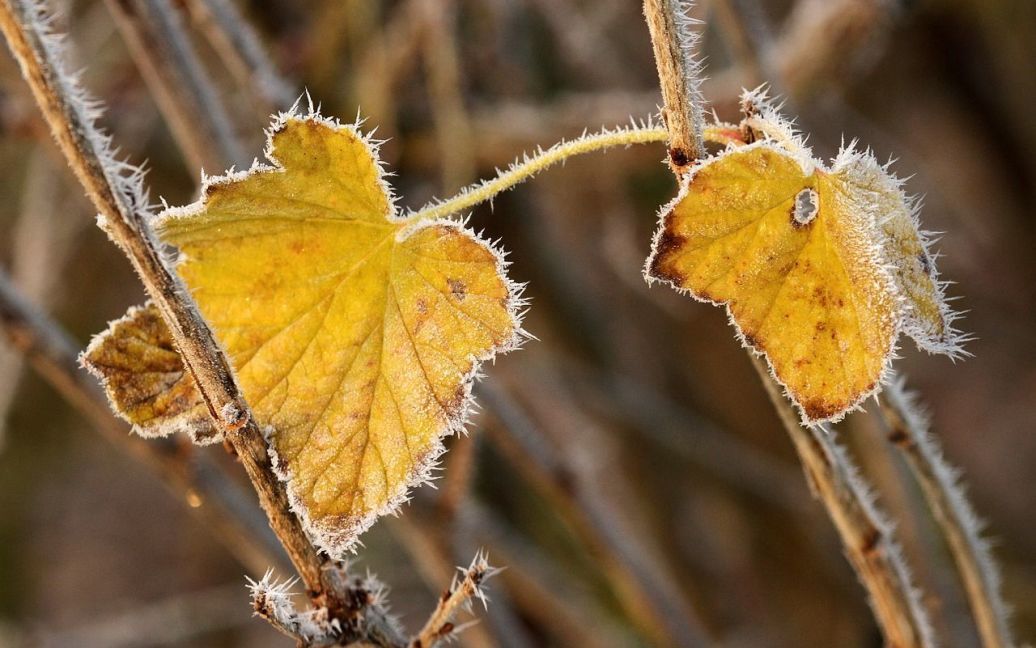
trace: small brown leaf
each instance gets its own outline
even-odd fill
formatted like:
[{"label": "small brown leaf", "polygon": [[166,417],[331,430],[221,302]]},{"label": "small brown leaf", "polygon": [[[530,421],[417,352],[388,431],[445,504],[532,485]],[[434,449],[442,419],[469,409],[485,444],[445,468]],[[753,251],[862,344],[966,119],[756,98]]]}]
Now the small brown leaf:
[{"label": "small brown leaf", "polygon": [[108,329],[95,337],[80,358],[81,364],[100,379],[115,412],[133,425],[134,431],[142,437],[166,436],[177,431],[184,431],[197,443],[211,443],[219,440],[219,434],[212,422],[205,404],[173,343],[171,335],[157,308],[149,301],[143,307],[131,307],[125,316],[111,323]]}]

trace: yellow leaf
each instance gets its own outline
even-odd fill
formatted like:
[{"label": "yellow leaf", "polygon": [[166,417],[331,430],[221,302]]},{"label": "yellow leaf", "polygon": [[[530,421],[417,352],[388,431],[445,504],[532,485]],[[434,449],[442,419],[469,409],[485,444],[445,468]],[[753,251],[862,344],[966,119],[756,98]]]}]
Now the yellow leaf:
[{"label": "yellow leaf", "polygon": [[[897,183],[869,154],[844,150],[828,169],[792,137],[779,143],[767,140],[732,148],[702,163],[687,176],[676,199],[664,209],[646,269],[647,278],[660,280],[699,299],[725,305],[745,344],[766,356],[775,375],[801,410],[806,423],[838,419],[879,388],[901,329],[929,350],[958,354],[960,341],[950,327],[951,316],[910,208]],[[783,123],[766,129],[779,135],[791,131]]]},{"label": "yellow leaf", "polygon": [[252,170],[209,180],[198,204],[165,212],[157,224],[161,239],[180,248],[179,272],[230,358],[247,401],[268,433],[276,466],[288,483],[289,494],[316,542],[335,555],[349,548],[376,517],[392,510],[405,498],[409,487],[426,479],[442,448],[442,436],[462,429],[473,379],[481,362],[515,346],[519,338],[518,290],[505,276],[501,254],[457,223],[441,220],[417,223],[398,218],[373,146],[353,128],[315,116],[284,115],[272,127],[267,153],[274,166],[256,165]]},{"label": "yellow leaf", "polygon": [[150,302],[142,307],[132,307],[124,317],[111,323],[108,329],[95,337],[80,359],[83,365],[100,379],[116,413],[132,424],[136,433],[146,437],[164,436],[182,430],[198,443],[210,443],[219,439],[206,406],[196,389],[193,378],[187,374],[164,321],[156,308]]}]

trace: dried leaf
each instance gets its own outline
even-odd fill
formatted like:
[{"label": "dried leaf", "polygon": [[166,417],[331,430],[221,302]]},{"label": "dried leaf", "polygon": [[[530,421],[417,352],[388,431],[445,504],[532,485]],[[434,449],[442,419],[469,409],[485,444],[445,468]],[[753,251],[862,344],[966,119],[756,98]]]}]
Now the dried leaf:
[{"label": "dried leaf", "polygon": [[210,443],[219,439],[211,420],[207,407],[196,388],[193,378],[187,373],[167,327],[156,307],[149,302],[141,307],[132,307],[124,317],[111,323],[108,329],[95,337],[80,359],[83,365],[100,379],[116,413],[132,424],[135,432],[145,437],[165,436],[179,430],[186,433],[198,443]]},{"label": "dried leaf", "polygon": [[772,115],[751,117],[753,126],[775,137],[731,148],[699,164],[686,178],[676,199],[664,208],[646,269],[648,280],[660,280],[698,299],[725,306],[745,345],[765,355],[775,375],[802,412],[805,422],[835,421],[879,388],[894,352],[895,342],[901,329],[930,351],[959,355],[962,338],[957,335],[914,212],[895,179],[868,154],[846,148],[828,168],[814,158],[786,123]]}]

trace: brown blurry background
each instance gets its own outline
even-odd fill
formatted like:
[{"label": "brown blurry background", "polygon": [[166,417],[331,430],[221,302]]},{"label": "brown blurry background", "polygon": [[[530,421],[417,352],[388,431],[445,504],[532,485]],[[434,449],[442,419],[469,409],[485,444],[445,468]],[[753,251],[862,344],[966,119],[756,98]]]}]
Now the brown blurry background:
[{"label": "brown blurry background", "polygon": [[[879,646],[881,638],[827,516],[811,498],[792,448],[722,310],[644,284],[640,274],[658,209],[675,191],[659,144],[577,158],[473,211],[471,223],[510,250],[511,277],[527,283],[531,306],[524,327],[538,338],[487,368],[468,437],[451,440],[438,490],[422,488],[400,518],[381,521],[366,535],[354,569],[374,571],[390,588],[393,608],[412,631],[422,623],[443,584],[443,566],[467,563],[479,545],[508,570],[492,582],[490,614],[460,641],[469,646],[657,645],[672,642],[688,609],[719,644],[734,646]],[[707,98],[722,119],[735,120],[738,90],[769,80],[820,156],[832,156],[843,138],[859,137],[925,197],[924,225],[942,233],[940,268],[966,317],[960,326],[977,337],[963,362],[922,354],[906,339],[897,368],[921,395],[950,460],[963,469],[975,507],[988,522],[1020,639],[1036,639],[1036,232],[1032,204],[1036,180],[1036,3],[1026,0],[711,0],[700,1]],[[653,114],[660,100],[648,33],[636,0],[255,0],[239,3],[286,84],[259,97],[226,59],[204,11],[214,0],[173,1],[249,159],[261,155],[265,113],[306,88],[325,113],[351,121],[358,110],[387,142],[382,149],[402,205],[417,207],[503,167],[525,150]],[[279,646],[291,643],[249,615],[242,565],[148,471],[96,435],[76,412],[0,342],[0,645],[129,646]],[[0,261],[25,294],[52,313],[82,344],[144,295],[129,266],[92,222],[93,213],[56,150],[6,49],[0,63]],[[63,15],[86,86],[109,106],[103,121],[130,160],[148,163],[153,196],[181,205],[194,199],[201,161],[212,174],[227,164],[183,152],[109,9],[134,2],[76,0]],[[838,428],[882,496],[948,647],[978,644],[956,574],[915,486],[870,413],[858,413]],[[220,447],[201,449],[242,477]],[[652,614],[676,630],[644,627]]]}]

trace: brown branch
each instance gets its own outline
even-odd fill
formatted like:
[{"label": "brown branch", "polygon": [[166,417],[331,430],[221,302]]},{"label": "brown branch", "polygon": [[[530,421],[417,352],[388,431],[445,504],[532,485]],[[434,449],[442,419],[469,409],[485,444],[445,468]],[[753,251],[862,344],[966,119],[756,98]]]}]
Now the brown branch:
[{"label": "brown branch", "polygon": [[644,12],[650,32],[664,105],[662,115],[670,134],[669,151],[669,161],[674,173],[681,174],[695,161],[706,156],[703,135],[704,123],[698,64],[693,60],[691,50],[696,41],[690,29],[690,19],[686,14],[690,4],[685,0],[644,0]]},{"label": "brown branch", "polygon": [[218,172],[230,165],[248,162],[216,89],[209,79],[190,42],[179,17],[166,0],[106,0],[130,52],[192,170],[204,167]]},{"label": "brown branch", "polygon": [[264,519],[239,489],[216,465],[171,439],[146,440],[127,433],[127,425],[112,414],[95,382],[78,369],[78,347],[65,331],[21,297],[4,274],[0,271],[0,326],[13,347],[24,356],[35,370],[75,408],[80,412],[98,433],[114,446],[147,467],[162,480],[170,492],[189,507],[202,523],[249,570],[260,574],[270,566],[285,564],[282,547],[269,531]]},{"label": "brown branch", "polygon": [[[441,534],[434,532],[437,526],[422,520],[412,511],[406,515],[388,519],[389,527],[421,578],[432,592],[436,592],[455,575],[455,564]],[[489,648],[497,644],[484,625],[477,624],[464,634],[464,642],[468,648]]]},{"label": "brown branch", "polygon": [[288,108],[296,97],[294,86],[280,75],[253,28],[231,0],[187,0],[185,4],[191,18],[200,28],[240,86],[245,87],[256,101],[256,108],[261,119],[265,121],[271,113]]},{"label": "brown branch", "polygon": [[777,412],[797,451],[814,494],[824,505],[840,536],[847,555],[861,583],[868,592],[872,609],[888,645],[901,648],[933,645],[932,631],[918,591],[911,585],[908,569],[893,536],[892,526],[876,508],[871,494],[844,450],[835,443],[830,432],[822,427],[801,427],[797,415],[773,378],[761,358],[753,356],[752,361]]},{"label": "brown branch", "polygon": [[207,404],[215,422],[237,454],[276,533],[303,580],[315,604],[327,606],[334,614],[348,607],[324,576],[332,560],[318,553],[307,538],[297,517],[291,511],[285,488],[272,470],[265,440],[240,393],[227,360],[185,289],[167,266],[154,241],[147,221],[150,217],[139,171],[115,160],[107,137],[98,132],[92,123],[97,104],[88,103],[79,87],[63,71],[55,38],[47,30],[47,16],[37,4],[23,0],[0,0],[0,25],[58,145],[99,213],[101,225],[127,257],[169,326],[174,339]]},{"label": "brown branch", "polygon": [[547,496],[598,560],[605,575],[613,586],[618,599],[641,630],[659,645],[708,645],[701,622],[682,594],[636,539],[636,535],[621,516],[604,500],[594,495],[593,489],[588,487],[577,466],[552,449],[549,442],[521,406],[504,391],[485,383],[478,385],[478,396],[487,413],[502,424],[490,427],[491,438],[526,476],[534,486]]},{"label": "brown branch", "polygon": [[1007,648],[1015,645],[1009,624],[1007,606],[1001,597],[999,572],[988,543],[981,536],[981,525],[959,482],[959,472],[947,464],[936,438],[930,433],[924,416],[920,414],[910,394],[897,381],[887,387],[879,399],[881,416],[886,427],[888,440],[902,455],[918,483],[958,568],[983,645],[988,647]]},{"label": "brown branch", "polygon": [[480,552],[475,557],[469,567],[462,571],[463,575],[459,580],[455,577],[449,588],[443,592],[436,607],[420,631],[410,642],[408,648],[431,648],[439,643],[456,637],[466,626],[455,626],[454,619],[461,610],[468,609],[472,599],[478,599],[485,606],[489,605],[483,589],[484,583],[499,571],[489,565],[485,555]]}]

